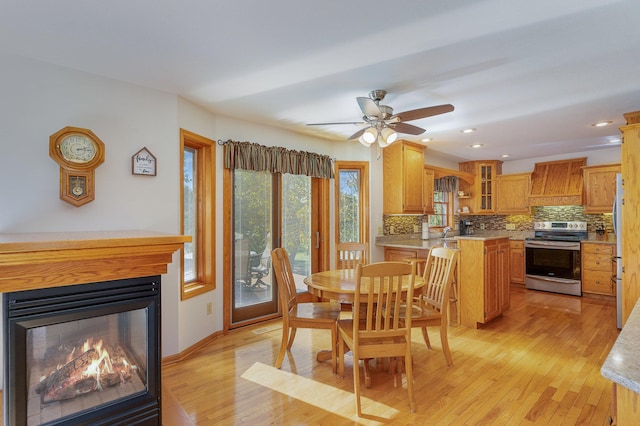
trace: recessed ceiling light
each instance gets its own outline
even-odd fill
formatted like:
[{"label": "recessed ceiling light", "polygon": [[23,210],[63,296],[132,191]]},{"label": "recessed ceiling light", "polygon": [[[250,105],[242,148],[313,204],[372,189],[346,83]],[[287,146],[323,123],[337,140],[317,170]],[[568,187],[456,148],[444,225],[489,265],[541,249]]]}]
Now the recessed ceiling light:
[{"label": "recessed ceiling light", "polygon": [[484,146],[483,144],[474,144],[469,146],[472,148],[480,148]]},{"label": "recessed ceiling light", "polygon": [[597,127],[602,127],[606,126],[613,123],[611,122],[613,121],[600,121],[602,122],[597,122],[592,124],[592,126]]},{"label": "recessed ceiling light", "polygon": [[428,142],[432,140],[431,138],[424,138],[420,141],[424,142]]},{"label": "recessed ceiling light", "polygon": [[467,128],[469,129],[464,129],[460,131],[463,133],[471,133],[477,130],[474,128]]},{"label": "recessed ceiling light", "polygon": [[503,154],[502,153],[501,158],[506,158],[510,157],[510,154]]}]

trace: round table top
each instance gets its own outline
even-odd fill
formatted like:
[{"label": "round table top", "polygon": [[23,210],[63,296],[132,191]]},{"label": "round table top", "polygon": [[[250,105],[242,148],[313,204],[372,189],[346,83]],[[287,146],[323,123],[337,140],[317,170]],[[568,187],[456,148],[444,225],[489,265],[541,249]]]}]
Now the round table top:
[{"label": "round table top", "polygon": [[[318,272],[306,277],[304,281],[308,288],[310,293],[321,298],[337,301],[343,303],[353,303],[355,296],[356,280],[355,269],[338,269]],[[416,275],[414,286],[414,290],[422,288],[423,282],[422,277]],[[367,278],[363,278],[363,283],[366,283]],[[407,278],[406,286],[408,288],[408,280]]]}]

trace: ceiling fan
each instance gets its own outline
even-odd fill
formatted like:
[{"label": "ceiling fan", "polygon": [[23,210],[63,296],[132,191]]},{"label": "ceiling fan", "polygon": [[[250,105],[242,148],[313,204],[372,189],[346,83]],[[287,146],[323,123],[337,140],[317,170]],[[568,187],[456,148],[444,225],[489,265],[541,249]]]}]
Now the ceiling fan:
[{"label": "ceiling fan", "polygon": [[418,136],[427,130],[405,122],[454,111],[453,105],[447,104],[416,109],[394,114],[390,106],[380,104],[386,95],[387,91],[378,89],[370,92],[368,97],[357,97],[358,104],[363,113],[362,122],[311,123],[306,125],[333,125],[350,124],[366,126],[349,137],[348,140],[358,139],[365,146],[369,146],[376,141],[381,148],[388,146],[396,140],[399,132]]}]

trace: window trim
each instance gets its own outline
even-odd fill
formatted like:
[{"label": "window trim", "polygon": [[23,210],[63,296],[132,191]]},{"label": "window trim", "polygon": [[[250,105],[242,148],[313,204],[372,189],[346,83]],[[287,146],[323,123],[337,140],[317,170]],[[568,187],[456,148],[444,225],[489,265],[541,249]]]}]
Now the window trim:
[{"label": "window trim", "polygon": [[[440,202],[436,202],[434,197],[433,204],[435,212],[435,207],[436,203],[441,204],[446,204],[446,221],[447,221],[446,225],[440,226],[429,226],[429,230],[443,230],[447,226],[453,227],[454,217],[453,213],[454,207],[453,205],[454,201],[454,192],[438,191],[433,190],[433,194],[435,195],[436,192],[442,192],[447,194],[447,203]],[[430,217],[433,214],[429,214]]]},{"label": "window trim", "polygon": [[335,161],[334,198],[334,205],[335,235],[334,240],[336,244],[340,243],[339,213],[340,205],[339,201],[340,197],[340,170],[358,170],[360,174],[360,202],[359,211],[361,227],[358,242],[364,243],[368,243],[369,229],[369,162],[365,161]]},{"label": "window trim", "polygon": [[197,154],[197,177],[196,186],[198,205],[196,206],[197,212],[196,237],[196,264],[197,268],[195,280],[185,283],[184,278],[184,249],[182,249],[180,262],[181,272],[181,300],[185,300],[215,289],[215,210],[214,206],[215,200],[215,141],[206,138],[186,130],[180,128],[180,232],[184,235],[184,151],[186,147],[196,150]]}]

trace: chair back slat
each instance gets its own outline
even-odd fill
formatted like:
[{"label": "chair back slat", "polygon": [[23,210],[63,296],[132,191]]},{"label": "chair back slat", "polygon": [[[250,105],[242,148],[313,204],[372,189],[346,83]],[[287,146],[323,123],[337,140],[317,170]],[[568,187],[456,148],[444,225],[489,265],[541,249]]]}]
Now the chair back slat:
[{"label": "chair back slat", "polygon": [[336,263],[336,269],[354,269],[359,264],[368,264],[368,245],[364,243],[352,242],[346,242],[344,243],[337,244],[336,249],[337,254]]},{"label": "chair back slat", "polygon": [[275,248],[271,253],[273,267],[278,286],[279,297],[282,310],[283,318],[286,322],[289,312],[297,305],[297,291],[292,269],[287,252],[284,248]]},{"label": "chair back slat", "polygon": [[[402,262],[381,262],[367,265],[356,265],[356,283],[354,303],[354,338],[365,339],[384,339],[405,335],[411,327],[411,320],[399,321],[399,313],[401,309],[411,309],[415,279],[415,265]],[[384,312],[392,312],[396,315],[385,315]]]},{"label": "chair back slat", "polygon": [[457,263],[457,252],[451,249],[440,247],[434,247],[430,250],[423,277],[425,283],[422,294],[421,301],[428,308],[437,312],[442,312],[444,306],[448,303],[451,286],[454,277],[453,272]]}]

